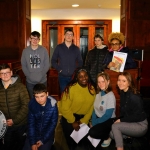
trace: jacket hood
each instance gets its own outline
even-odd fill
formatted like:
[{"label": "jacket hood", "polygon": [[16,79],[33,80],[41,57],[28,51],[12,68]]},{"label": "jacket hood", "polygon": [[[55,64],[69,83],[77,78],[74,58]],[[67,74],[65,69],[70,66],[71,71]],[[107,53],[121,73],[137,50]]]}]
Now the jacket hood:
[{"label": "jacket hood", "polygon": [[[12,82],[11,86],[12,85],[16,83],[21,83],[21,80],[19,76],[18,75],[13,75],[11,78]],[[0,79],[0,86],[4,87],[3,81]]]}]

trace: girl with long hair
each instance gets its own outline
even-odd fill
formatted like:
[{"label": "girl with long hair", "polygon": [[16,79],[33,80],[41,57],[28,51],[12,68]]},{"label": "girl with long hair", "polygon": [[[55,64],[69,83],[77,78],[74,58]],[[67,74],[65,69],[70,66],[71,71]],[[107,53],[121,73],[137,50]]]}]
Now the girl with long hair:
[{"label": "girl with long hair", "polygon": [[113,125],[112,126],[111,137],[115,139],[117,150],[124,150],[123,143],[123,139],[126,138],[130,139],[131,142],[132,140],[132,138],[135,137],[140,137],[144,135],[147,131],[148,127],[148,123],[146,117],[146,115],[143,108],[143,102],[139,93],[135,87],[131,74],[128,72],[123,72],[119,74],[117,84],[120,91],[120,114],[121,118],[115,121]]},{"label": "girl with long hair", "polygon": [[110,79],[108,74],[103,72],[104,73],[99,73],[97,77],[97,93],[94,104],[94,110],[92,116],[92,127],[89,131],[89,134],[92,138],[99,139],[103,140],[103,143],[101,145],[102,147],[106,147],[110,145],[111,139],[109,138],[109,134],[111,130],[111,126],[113,123],[114,118],[116,117],[115,113],[116,105],[116,99],[113,92],[112,91],[110,83]]},{"label": "girl with long hair", "polygon": [[[95,97],[95,90],[93,86],[89,77],[88,71],[83,67],[81,68],[77,68],[74,73],[71,81],[66,88],[63,93],[62,96],[60,103],[60,111],[62,115],[62,126],[65,137],[68,145],[71,150],[75,149],[77,145],[74,141],[70,136],[73,130],[77,130],[76,131],[80,130],[80,124],[84,123],[87,124],[88,124],[92,114],[93,109],[93,105]],[[88,139],[85,137],[80,141],[78,145],[84,145],[84,147],[87,146]],[[84,148],[87,149],[89,148]]]}]

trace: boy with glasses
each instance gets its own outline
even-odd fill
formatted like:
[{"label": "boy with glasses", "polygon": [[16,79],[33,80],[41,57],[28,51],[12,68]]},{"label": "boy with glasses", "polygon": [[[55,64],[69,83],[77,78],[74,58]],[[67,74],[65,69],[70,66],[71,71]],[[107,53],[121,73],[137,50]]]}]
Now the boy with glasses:
[{"label": "boy with glasses", "polygon": [[60,89],[61,94],[64,90],[67,84],[71,81],[71,77],[74,71],[77,67],[81,67],[83,63],[81,55],[79,48],[75,45],[73,43],[74,33],[71,29],[67,29],[65,32],[64,37],[64,42],[58,45],[57,46],[53,54],[51,62],[52,62],[52,66],[58,71],[58,76],[60,88]]},{"label": "boy with glasses", "polygon": [[15,75],[13,76],[12,70],[8,64],[3,64],[1,65],[0,66],[0,79],[1,77],[0,84],[0,111],[5,115],[6,119],[7,129],[6,133],[3,138],[4,139],[0,139],[0,150],[8,150],[12,149],[17,150],[21,150],[25,140],[26,125],[27,119],[28,108],[29,96],[26,87],[22,84],[20,79],[19,76]]},{"label": "boy with glasses", "polygon": [[49,69],[50,65],[49,60],[49,56],[48,52],[43,46],[39,45],[40,39],[40,33],[36,31],[34,31],[30,34],[30,38],[29,38],[31,45],[24,49],[22,55],[21,59],[22,69],[26,77],[26,83],[27,89],[29,93],[31,99],[33,96],[33,89],[34,85],[38,83],[42,83],[47,86],[47,73]]}]

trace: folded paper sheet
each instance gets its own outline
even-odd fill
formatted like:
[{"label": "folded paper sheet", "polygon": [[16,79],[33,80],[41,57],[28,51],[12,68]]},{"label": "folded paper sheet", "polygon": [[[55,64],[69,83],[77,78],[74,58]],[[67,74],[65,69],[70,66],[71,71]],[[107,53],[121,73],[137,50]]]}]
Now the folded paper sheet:
[{"label": "folded paper sheet", "polygon": [[79,131],[75,131],[75,130],[72,132],[70,136],[73,138],[76,143],[77,143],[85,136],[86,136],[90,128],[85,124],[84,123],[80,125],[80,127]]},{"label": "folded paper sheet", "polygon": [[88,137],[88,138],[91,143],[94,147],[98,147],[97,146],[101,140],[102,139],[95,139],[89,136]]}]

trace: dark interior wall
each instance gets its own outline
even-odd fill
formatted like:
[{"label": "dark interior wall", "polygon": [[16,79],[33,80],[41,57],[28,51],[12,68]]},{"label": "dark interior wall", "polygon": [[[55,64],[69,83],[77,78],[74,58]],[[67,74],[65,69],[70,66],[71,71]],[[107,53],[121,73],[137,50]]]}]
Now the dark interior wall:
[{"label": "dark interior wall", "polygon": [[31,31],[31,0],[0,0],[0,60],[19,60],[23,49],[27,46],[28,37]]},{"label": "dark interior wall", "polygon": [[148,0],[121,0],[121,6],[120,27],[120,31],[125,34],[126,38],[126,42],[125,45],[132,49],[143,49],[144,51],[144,60],[149,60],[150,58],[150,8],[150,1]]}]

